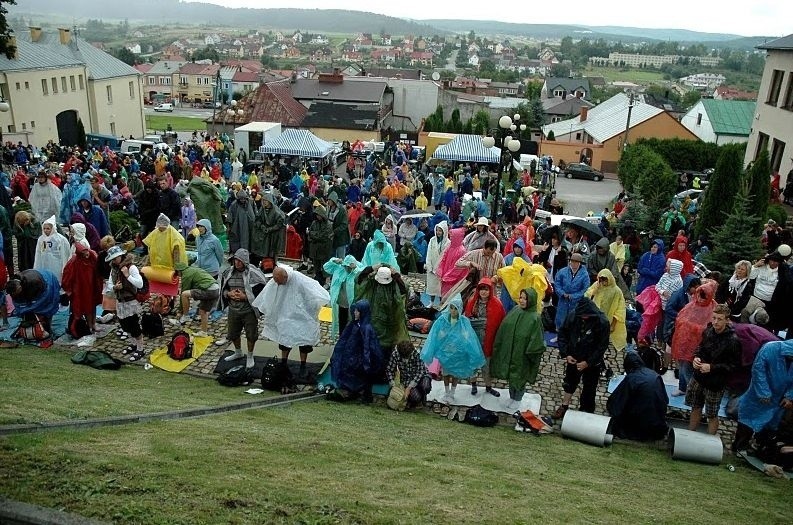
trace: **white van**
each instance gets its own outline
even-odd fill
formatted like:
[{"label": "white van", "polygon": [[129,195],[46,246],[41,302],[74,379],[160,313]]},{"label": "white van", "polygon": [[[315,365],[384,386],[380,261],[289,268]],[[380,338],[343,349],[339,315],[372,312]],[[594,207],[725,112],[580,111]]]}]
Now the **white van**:
[{"label": "white van", "polygon": [[155,105],[154,111],[157,112],[173,112],[174,108],[173,104],[169,103],[162,103],[156,106]]},{"label": "white van", "polygon": [[140,153],[147,149],[152,149],[155,147],[155,143],[151,141],[143,140],[135,140],[132,139],[128,140],[124,140],[121,145],[121,153]]}]

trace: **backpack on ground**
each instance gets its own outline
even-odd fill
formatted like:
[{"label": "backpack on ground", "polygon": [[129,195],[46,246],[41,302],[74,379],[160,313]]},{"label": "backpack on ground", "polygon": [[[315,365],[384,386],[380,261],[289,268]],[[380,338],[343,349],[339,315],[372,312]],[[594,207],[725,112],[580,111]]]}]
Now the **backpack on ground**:
[{"label": "backpack on ground", "polygon": [[149,303],[149,311],[156,314],[167,315],[173,310],[174,304],[174,298],[159,294],[152,294]]},{"label": "backpack on ground", "polygon": [[14,333],[14,337],[28,341],[40,342],[49,339],[51,334],[48,332],[43,321],[44,317],[37,314],[25,314],[18,327]]},{"label": "backpack on ground", "polygon": [[515,430],[521,432],[529,432],[535,435],[547,434],[553,432],[553,427],[548,422],[534,414],[530,409],[522,412],[517,411],[512,415],[516,420]]},{"label": "backpack on ground", "polygon": [[137,290],[135,296],[136,300],[141,303],[144,303],[148,301],[151,295],[150,290],[149,281],[145,275],[141,271],[140,275],[142,279],[143,283],[142,287]]},{"label": "backpack on ground", "polygon": [[261,382],[262,388],[282,393],[283,394],[288,393],[294,385],[294,382],[292,374],[287,363],[283,362],[281,358],[274,356],[266,361],[262,369]]},{"label": "backpack on ground", "polygon": [[179,361],[192,358],[193,356],[193,344],[191,341],[190,334],[184,331],[178,331],[173,336],[167,347],[167,355],[172,359]]},{"label": "backpack on ground", "polygon": [[498,414],[485,408],[480,405],[476,405],[467,411],[464,418],[464,422],[479,427],[490,427],[495,426],[498,422]]},{"label": "backpack on ground", "polygon": [[93,367],[93,368],[107,370],[118,370],[123,364],[123,362],[114,358],[106,352],[100,350],[96,351],[90,350],[84,350],[74,354],[71,359],[74,364],[81,364]]},{"label": "backpack on ground", "polygon": [[646,367],[660,374],[663,368],[664,359],[660,351],[655,348],[649,342],[641,341],[636,345],[636,350]]},{"label": "backpack on ground", "polygon": [[162,316],[156,313],[144,313],[141,317],[141,327],[143,335],[149,338],[159,337],[164,335],[164,328]]},{"label": "backpack on ground", "polygon": [[271,274],[276,266],[276,262],[275,258],[271,257],[263,257],[260,262],[260,268],[264,274]]},{"label": "backpack on ground", "polygon": [[72,314],[70,314],[67,327],[67,331],[70,336],[75,339],[79,339],[86,336],[91,335],[91,331],[85,316],[81,316],[77,317]]},{"label": "backpack on ground", "polygon": [[247,368],[244,364],[235,366],[224,371],[219,374],[216,379],[220,385],[233,387],[250,385],[255,380],[253,371],[256,369],[252,368]]}]

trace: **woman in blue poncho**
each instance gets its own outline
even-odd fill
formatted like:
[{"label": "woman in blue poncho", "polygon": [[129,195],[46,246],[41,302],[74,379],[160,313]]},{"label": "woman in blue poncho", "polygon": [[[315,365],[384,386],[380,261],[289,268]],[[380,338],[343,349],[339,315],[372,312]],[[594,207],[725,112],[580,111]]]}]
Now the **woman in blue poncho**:
[{"label": "woman in blue poncho", "polygon": [[372,240],[368,244],[364,253],[363,260],[361,261],[363,266],[374,266],[378,264],[391,267],[399,271],[399,267],[393,247],[388,241],[383,231],[378,229],[374,231]]},{"label": "woman in blue poncho", "polygon": [[438,317],[433,324],[421,353],[421,357],[425,364],[430,364],[436,357],[441,364],[445,391],[442,401],[448,404],[453,403],[456,387],[460,379],[471,378],[477,369],[482,367],[486,362],[479,338],[471,325],[470,320],[463,315],[462,298],[458,295],[450,299],[448,306]]},{"label": "woman in blue poncho", "polygon": [[344,331],[349,319],[349,309],[355,298],[355,292],[356,278],[364,267],[353,255],[347,255],[344,259],[334,258],[327,261],[323,266],[325,273],[331,276],[330,299],[332,307],[332,320],[331,335],[339,335]]},{"label": "woman in blue poncho", "polygon": [[334,348],[330,363],[332,376],[338,388],[335,398],[341,400],[349,399],[360,396],[363,402],[370,402],[372,398],[371,386],[381,377],[385,366],[384,357],[377,335],[370,321],[370,306],[367,300],[361,300],[353,304],[350,308],[353,319],[345,328]]}]

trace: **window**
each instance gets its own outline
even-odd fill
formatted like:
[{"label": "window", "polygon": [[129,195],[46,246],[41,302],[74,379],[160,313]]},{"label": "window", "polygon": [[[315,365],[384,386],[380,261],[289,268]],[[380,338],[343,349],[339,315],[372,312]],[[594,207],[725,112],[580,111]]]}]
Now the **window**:
[{"label": "window", "polygon": [[793,111],[793,72],[788,73],[788,81],[787,86],[783,100],[782,108]]},{"label": "window", "polygon": [[25,88],[27,90],[31,89],[30,88],[29,82],[27,81],[24,82]]},{"label": "window", "polygon": [[116,135],[116,124],[113,122],[110,123],[111,135]]},{"label": "window", "polygon": [[696,124],[697,126],[701,125],[702,119],[702,114],[700,113],[699,112],[697,116],[697,120]]},{"label": "window", "polygon": [[181,85],[187,85],[188,81],[187,76],[180,76],[180,81],[179,81]]},{"label": "window", "polygon": [[27,128],[26,123],[23,122],[21,125],[22,126],[22,130],[25,131]]},{"label": "window", "polygon": [[780,167],[783,157],[786,144],[778,139],[774,139],[771,154],[771,171],[775,172],[779,171]]},{"label": "window", "polygon": [[162,76],[164,77],[160,77],[160,83],[163,85],[171,85],[171,77],[169,76]]},{"label": "window", "polygon": [[47,79],[42,79],[41,82],[43,95],[48,95],[49,93],[47,81]]},{"label": "window", "polygon": [[51,86],[53,94],[57,94],[58,93],[58,89],[57,78],[55,77],[51,77]]},{"label": "window", "polygon": [[65,93],[67,92],[67,81],[65,76],[62,76],[61,79],[61,91]]},{"label": "window", "polygon": [[579,141],[581,140],[582,134],[579,132],[577,132],[576,135],[576,140]]},{"label": "window", "polygon": [[565,94],[565,90],[563,89],[558,89],[553,92],[553,96],[556,97],[563,97]]},{"label": "window", "polygon": [[156,77],[154,76],[149,76],[148,75],[147,80],[148,85],[155,85],[156,83]]},{"label": "window", "polygon": [[762,151],[766,151],[768,149],[769,137],[767,134],[760,132],[759,131],[758,136],[757,146],[755,154],[755,161],[759,155]]},{"label": "window", "polygon": [[134,99],[135,97],[134,82],[130,81],[128,84],[129,89],[129,93],[130,99]]},{"label": "window", "polygon": [[7,125],[8,133],[15,133],[16,131],[15,125]]},{"label": "window", "polygon": [[112,96],[112,86],[108,85],[107,87],[106,85],[106,90],[107,102],[111,105],[113,101]]},{"label": "window", "polygon": [[76,76],[72,75],[70,77],[70,87],[72,92],[76,91],[76,84],[75,77]]},{"label": "window", "polygon": [[78,74],[79,88],[80,90],[84,90],[84,81],[83,76],[81,73],[79,76]]},{"label": "window", "polygon": [[770,105],[776,106],[778,101],[781,89],[782,81],[784,76],[784,72],[780,70],[774,70],[772,75],[771,82],[769,88],[768,97],[766,103]]},{"label": "window", "polygon": [[30,124],[31,129],[35,129],[35,121],[31,121],[31,126]]},{"label": "window", "polygon": [[16,90],[20,90],[21,89],[21,85],[20,82],[16,82],[15,84]]}]

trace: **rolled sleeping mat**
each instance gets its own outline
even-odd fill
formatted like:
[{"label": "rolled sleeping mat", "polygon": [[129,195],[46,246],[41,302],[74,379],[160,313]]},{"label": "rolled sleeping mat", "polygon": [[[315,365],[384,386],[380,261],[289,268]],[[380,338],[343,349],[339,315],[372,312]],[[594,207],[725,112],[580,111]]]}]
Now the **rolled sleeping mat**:
[{"label": "rolled sleeping mat", "polygon": [[178,277],[173,269],[165,267],[155,266],[145,266],[140,270],[147,278],[150,282],[154,282],[173,285],[178,283]]},{"label": "rolled sleeping mat", "polygon": [[673,459],[698,462],[709,464],[720,464],[723,458],[723,444],[721,440],[718,436],[677,428],[673,428],[670,438],[670,454]]},{"label": "rolled sleeping mat", "polygon": [[561,432],[563,437],[573,439],[597,446],[610,446],[613,440],[613,436],[610,432],[611,422],[611,417],[572,410],[568,410],[563,419],[561,426]]}]

